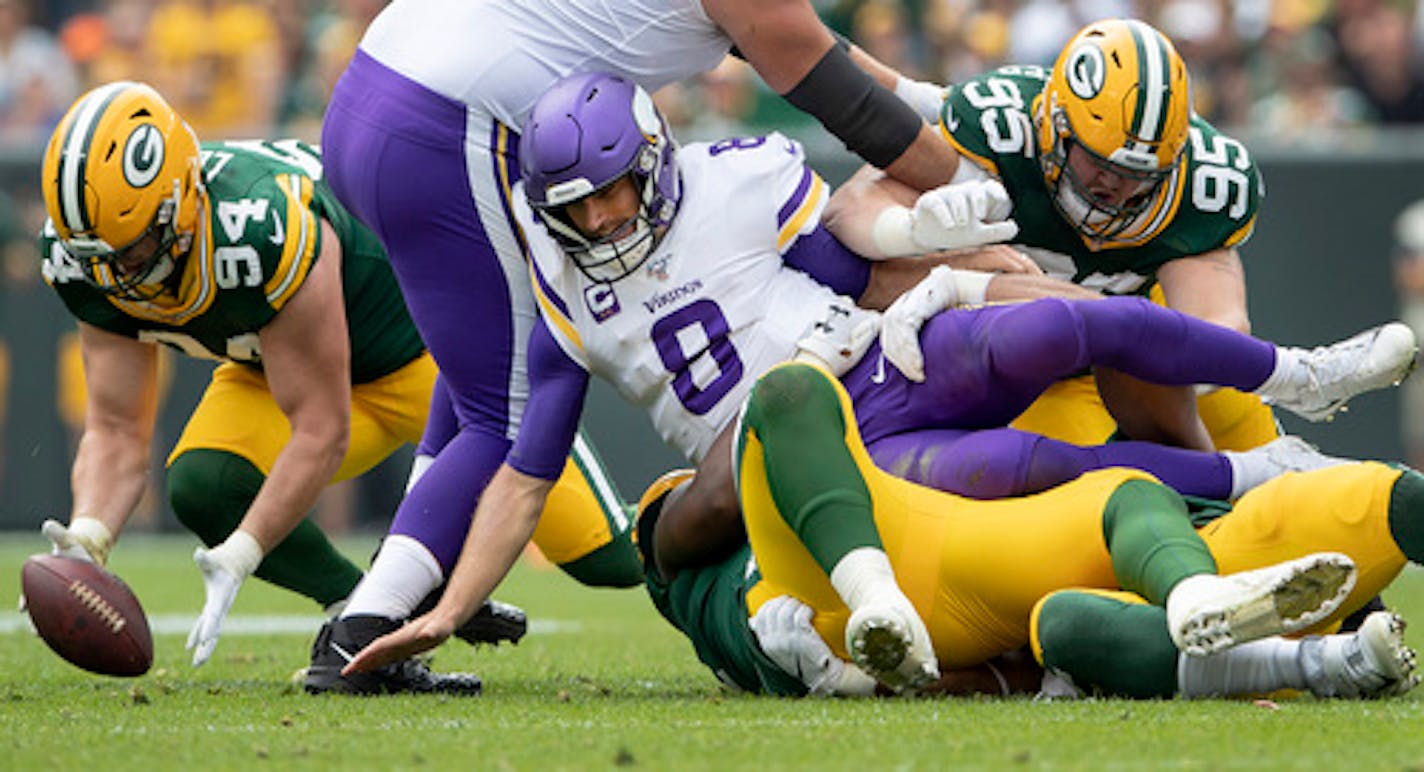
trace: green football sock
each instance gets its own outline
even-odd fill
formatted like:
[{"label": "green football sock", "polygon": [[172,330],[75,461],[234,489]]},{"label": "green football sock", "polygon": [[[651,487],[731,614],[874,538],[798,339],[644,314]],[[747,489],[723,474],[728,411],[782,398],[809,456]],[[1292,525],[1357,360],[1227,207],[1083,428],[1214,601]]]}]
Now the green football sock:
[{"label": "green football sock", "polygon": [[1122,588],[1137,593],[1157,605],[1164,604],[1168,593],[1181,580],[1192,575],[1216,572],[1216,564],[1209,550],[1193,527],[1181,497],[1161,484],[1144,480],[1131,480],[1120,486],[1108,500],[1103,517],[1104,538],[1111,556],[1114,571]]},{"label": "green football sock", "polygon": [[[167,469],[167,482],[170,501],[179,520],[209,547],[219,544],[237,528],[265,479],[259,470],[247,460],[228,452],[209,449],[184,451]],[[308,519],[304,520],[263,559],[255,573],[260,578],[310,598],[323,607],[347,598],[362,576],[362,571],[337,551],[320,529]]]},{"label": "green football sock", "polygon": [[1388,515],[1390,532],[1401,552],[1414,564],[1424,563],[1424,475],[1409,468],[1398,478],[1391,492]]},{"label": "green football sock", "polygon": [[753,432],[762,445],[771,494],[783,518],[828,575],[846,554],[860,547],[883,548],[874,520],[872,500],[862,475],[845,443],[846,419],[836,392],[824,373],[809,366],[786,366],[761,377],[747,405],[743,432]]},{"label": "green football sock", "polygon": [[1164,609],[1157,606],[1126,602],[1113,598],[1076,591],[1060,591],[1044,600],[1040,609],[1036,632],[1045,667],[1066,673],[1080,689],[1112,696],[1139,698],[1168,698],[1176,693],[1178,652],[1168,633]]}]

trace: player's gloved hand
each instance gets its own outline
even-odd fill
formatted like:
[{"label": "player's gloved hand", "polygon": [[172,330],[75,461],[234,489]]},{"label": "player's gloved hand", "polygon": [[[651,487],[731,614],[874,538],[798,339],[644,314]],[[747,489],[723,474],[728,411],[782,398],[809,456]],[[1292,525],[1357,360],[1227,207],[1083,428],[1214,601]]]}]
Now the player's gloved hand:
[{"label": "player's gloved hand", "polygon": [[53,519],[47,519],[42,523],[41,533],[52,542],[52,554],[81,560],[101,565],[105,564],[113,542],[112,534],[104,524],[95,519],[84,517],[75,517],[68,527]]},{"label": "player's gloved hand", "polygon": [[185,648],[193,651],[192,665],[196,668],[209,659],[218,641],[223,623],[235,599],[242,582],[255,571],[263,556],[262,548],[251,535],[241,530],[236,530],[221,544],[211,549],[197,548],[194,554],[194,562],[202,573],[205,587],[205,604],[187,640]]},{"label": "player's gloved hand", "polygon": [[944,185],[921,194],[912,210],[911,236],[917,244],[929,250],[950,250],[1008,241],[1018,234],[1018,224],[1009,218],[1013,204],[1001,182],[993,179],[980,179]]},{"label": "player's gloved hand", "polygon": [[778,596],[763,604],[749,620],[749,624],[762,650],[779,668],[802,681],[812,695],[868,695],[874,693],[875,680],[853,664],[837,658],[811,624],[813,609],[792,596]]},{"label": "player's gloved hand", "polygon": [[810,331],[797,342],[797,361],[813,361],[827,368],[838,378],[846,373],[863,357],[879,331],[879,313],[848,305],[834,304],[827,306],[827,314],[812,327]]},{"label": "player's gloved hand", "polygon": [[931,270],[921,282],[897,298],[881,316],[880,340],[883,356],[911,381],[925,381],[923,356],[919,337],[921,329],[928,319],[936,314],[959,305],[977,305],[983,303],[992,274],[953,269],[942,264]]}]

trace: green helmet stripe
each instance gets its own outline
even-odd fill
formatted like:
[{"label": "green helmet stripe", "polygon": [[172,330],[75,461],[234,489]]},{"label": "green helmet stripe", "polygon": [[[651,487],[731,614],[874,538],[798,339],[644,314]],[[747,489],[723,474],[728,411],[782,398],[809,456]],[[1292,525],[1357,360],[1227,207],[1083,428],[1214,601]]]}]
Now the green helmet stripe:
[{"label": "green helmet stripe", "polygon": [[83,192],[87,184],[86,171],[88,156],[98,124],[110,105],[120,92],[133,84],[124,80],[95,89],[76,109],[74,118],[64,136],[57,170],[60,211],[66,227],[73,233],[86,233],[93,228]]},{"label": "green helmet stripe", "polygon": [[[1160,141],[1166,126],[1170,101],[1170,62],[1166,43],[1156,31],[1139,21],[1129,21],[1128,25],[1136,48],[1138,67],[1138,88],[1136,108],[1131,127],[1130,135],[1151,144]],[[1133,149],[1150,153],[1150,148],[1142,147]]]}]

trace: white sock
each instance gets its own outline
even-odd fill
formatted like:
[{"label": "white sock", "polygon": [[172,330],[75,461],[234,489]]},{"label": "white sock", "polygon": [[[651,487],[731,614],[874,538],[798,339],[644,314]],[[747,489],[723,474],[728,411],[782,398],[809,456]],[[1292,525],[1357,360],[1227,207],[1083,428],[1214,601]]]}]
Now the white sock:
[{"label": "white sock", "polygon": [[1281,471],[1261,453],[1230,451],[1220,451],[1231,467],[1232,475],[1232,484],[1229,498],[1234,499],[1238,498],[1250,490],[1272,479]]},{"label": "white sock", "polygon": [[1276,360],[1272,372],[1264,382],[1253,391],[1255,393],[1268,398],[1276,394],[1281,390],[1289,388],[1306,377],[1305,371],[1301,363],[1296,349],[1283,346],[1275,346]]},{"label": "white sock", "polygon": [[853,613],[872,599],[890,592],[905,597],[895,580],[893,570],[884,551],[874,547],[860,547],[849,552],[835,565],[830,575],[831,584]]},{"label": "white sock", "polygon": [[425,546],[407,535],[390,535],[384,540],[371,568],[349,597],[346,607],[341,613],[342,618],[360,615],[372,615],[398,620],[406,618],[427,594],[439,586],[443,579],[443,573],[438,562]]},{"label": "white sock", "polygon": [[1178,655],[1178,693],[1184,697],[1213,697],[1270,693],[1282,689],[1307,689],[1305,675],[1299,656],[1301,641],[1277,637],[1272,637],[1250,642],[1222,651],[1203,656]]},{"label": "white sock", "polygon": [[433,464],[435,456],[423,455],[416,455],[413,459],[411,469],[409,473],[404,492],[408,495],[410,492]]}]

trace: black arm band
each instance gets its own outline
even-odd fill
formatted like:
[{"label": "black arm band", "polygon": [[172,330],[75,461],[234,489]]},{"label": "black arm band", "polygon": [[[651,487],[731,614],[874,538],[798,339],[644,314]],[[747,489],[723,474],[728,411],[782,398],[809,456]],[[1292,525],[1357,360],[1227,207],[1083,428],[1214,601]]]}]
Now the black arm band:
[{"label": "black arm band", "polygon": [[898,158],[915,140],[924,124],[918,114],[891,91],[881,86],[867,73],[854,63],[845,49],[834,44],[805,77],[783,96],[791,104],[816,118],[850,150],[878,168],[884,168]]}]

